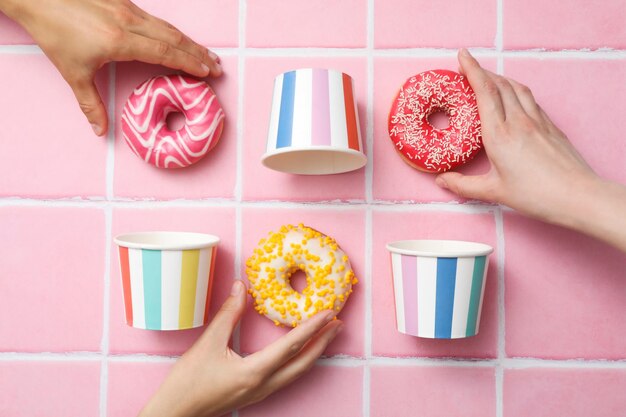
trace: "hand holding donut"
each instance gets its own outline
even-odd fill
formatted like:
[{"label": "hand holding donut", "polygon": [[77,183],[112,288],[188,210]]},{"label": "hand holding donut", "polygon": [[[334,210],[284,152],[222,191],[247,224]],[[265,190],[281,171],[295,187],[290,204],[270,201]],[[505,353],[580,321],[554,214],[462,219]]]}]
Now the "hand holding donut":
[{"label": "hand holding donut", "polygon": [[449,189],[460,196],[504,204],[526,215],[551,223],[571,228],[596,237],[626,251],[626,220],[620,213],[626,212],[626,187],[603,180],[597,176],[569,141],[564,133],[557,128],[536,102],[530,90],[516,81],[495,74],[483,69],[466,49],[459,51],[460,67],[476,94],[482,126],[482,140],[491,164],[490,170],[483,175],[466,176],[456,172],[449,172],[438,175],[436,182],[439,186]]},{"label": "hand holding donut", "polygon": [[128,0],[0,0],[0,10],[24,27],[31,35],[71,87],[82,110],[97,136],[105,135],[108,129],[106,110],[94,82],[95,72],[108,62],[136,60],[184,71],[197,77],[218,76],[222,73],[218,56],[196,43],[170,24],[147,13]]},{"label": "hand holding donut", "polygon": [[162,416],[179,417],[208,417],[219,416],[231,410],[260,401],[275,391],[289,384],[308,370],[341,329],[342,321],[333,320],[335,313],[331,311],[322,311],[261,350],[243,358],[230,349],[228,345],[233,330],[243,314],[246,306],[246,293],[244,284],[237,280],[232,287],[231,294],[203,334],[193,346],[181,357],[155,395],[140,413],[140,417]]}]

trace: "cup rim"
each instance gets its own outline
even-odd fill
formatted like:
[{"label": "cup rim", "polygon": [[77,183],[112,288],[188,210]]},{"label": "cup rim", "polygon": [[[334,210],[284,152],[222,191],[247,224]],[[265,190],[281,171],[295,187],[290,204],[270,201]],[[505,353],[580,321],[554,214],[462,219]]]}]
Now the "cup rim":
[{"label": "cup rim", "polygon": [[143,232],[131,232],[118,235],[113,239],[117,245],[122,247],[155,250],[180,250],[199,249],[215,246],[221,241],[218,236],[208,234],[192,232],[158,231],[145,231]]},{"label": "cup rim", "polygon": [[[367,157],[362,151],[358,151],[351,148],[342,148],[330,145],[319,145],[317,146],[295,147],[291,146],[280,148],[267,152],[262,156],[261,161],[264,166],[273,170],[295,174],[308,175],[322,175],[343,173],[358,170],[367,164]],[[294,169],[286,169],[276,160],[279,158],[285,158],[289,155],[296,156],[308,153],[314,153],[317,152],[333,154],[334,153],[340,156],[346,157],[342,166],[335,165],[327,169],[322,169],[325,167],[320,167],[314,170],[305,170],[301,164],[295,164]]]},{"label": "cup rim", "polygon": [[471,257],[488,255],[494,251],[493,247],[484,243],[467,241],[453,240],[440,240],[419,239],[415,240],[403,240],[391,242],[386,245],[387,250],[391,252],[406,255],[429,257]]}]

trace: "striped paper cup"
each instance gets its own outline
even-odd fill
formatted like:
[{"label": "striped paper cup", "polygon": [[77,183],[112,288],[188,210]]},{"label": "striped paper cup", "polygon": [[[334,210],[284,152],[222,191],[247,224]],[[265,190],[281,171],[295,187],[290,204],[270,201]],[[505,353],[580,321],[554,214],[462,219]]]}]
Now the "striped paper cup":
[{"label": "striped paper cup", "polygon": [[212,235],[181,232],[141,232],[121,235],[114,239],[119,248],[119,255],[127,325],[137,328],[153,330],[180,330],[198,327],[207,324],[217,246],[220,238]]},{"label": "striped paper cup", "polygon": [[452,339],[468,337],[478,334],[488,263],[488,255],[494,250],[491,246],[480,243],[457,241],[433,240],[405,240],[386,244],[391,254],[391,259],[397,328],[399,332],[418,337],[442,339]]},{"label": "striped paper cup", "polygon": [[263,165],[274,170],[295,174],[317,175],[343,173],[361,168],[366,164],[367,159],[363,151],[353,80],[348,74],[329,69],[307,68],[286,72],[276,77],[275,81],[266,151],[262,159]]}]

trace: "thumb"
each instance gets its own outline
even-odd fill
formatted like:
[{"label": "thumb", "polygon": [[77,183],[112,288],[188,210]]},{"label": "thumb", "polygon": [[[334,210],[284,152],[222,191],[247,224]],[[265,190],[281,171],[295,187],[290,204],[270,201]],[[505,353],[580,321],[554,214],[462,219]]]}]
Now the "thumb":
[{"label": "thumb", "polygon": [[99,93],[92,79],[81,79],[70,84],[80,107],[91,125],[94,132],[97,136],[102,136],[106,134],[108,127],[108,123],[106,110]]},{"label": "thumb", "polygon": [[487,182],[487,176],[485,175],[468,176],[455,172],[447,172],[437,176],[436,183],[441,188],[447,189],[460,196],[465,198],[492,201],[489,197],[489,188]]},{"label": "thumb", "polygon": [[200,339],[201,344],[210,344],[218,346],[222,348],[227,346],[235,327],[241,318],[245,310],[246,304],[246,288],[244,283],[239,280],[235,280],[232,287],[230,295],[223,304],[218,312]]}]

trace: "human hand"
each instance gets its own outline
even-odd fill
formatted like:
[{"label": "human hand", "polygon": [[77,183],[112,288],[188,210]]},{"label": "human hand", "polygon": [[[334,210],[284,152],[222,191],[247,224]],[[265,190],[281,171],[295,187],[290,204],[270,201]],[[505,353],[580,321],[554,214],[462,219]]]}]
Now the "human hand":
[{"label": "human hand", "polygon": [[234,329],[244,312],[246,305],[246,293],[244,283],[236,281],[228,298],[198,341],[182,356],[157,392],[140,414],[140,417],[162,416],[175,417],[208,417],[219,416],[227,412],[259,401],[298,378],[310,368],[341,329],[342,322],[334,319],[333,311],[322,311],[261,350],[243,358],[229,348],[228,344]]},{"label": "human hand", "polygon": [[128,0],[0,0],[0,9],[26,29],[56,67],[72,89],[80,106],[97,136],[104,136],[108,129],[106,109],[94,83],[95,72],[110,61],[138,61],[165,66],[177,70],[181,70],[198,77],[219,76],[222,72],[217,55],[196,43],[170,24],[147,13]]},{"label": "human hand", "polygon": [[484,175],[467,176],[456,172],[441,173],[436,180],[437,184],[463,197],[504,204],[534,218],[553,223],[564,221],[565,215],[575,213],[582,198],[596,188],[598,178],[562,132],[553,123],[536,102],[530,90],[525,86],[513,80],[492,73],[483,69],[467,50],[462,49],[458,56],[461,72],[465,75],[476,94],[482,126],[482,137],[486,153],[491,163],[491,169]]}]

